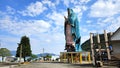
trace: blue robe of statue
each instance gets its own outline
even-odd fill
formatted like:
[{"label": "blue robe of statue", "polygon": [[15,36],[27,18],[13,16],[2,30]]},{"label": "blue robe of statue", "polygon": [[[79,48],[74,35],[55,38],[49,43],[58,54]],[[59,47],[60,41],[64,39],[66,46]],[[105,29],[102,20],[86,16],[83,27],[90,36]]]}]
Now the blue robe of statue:
[{"label": "blue robe of statue", "polygon": [[76,52],[81,51],[80,42],[80,37],[79,26],[79,22],[77,16],[73,11],[73,10],[68,8],[70,13],[69,13],[68,17],[68,21],[71,25],[72,26],[71,31],[71,33],[73,37],[73,39],[75,43],[75,50],[78,51]]}]

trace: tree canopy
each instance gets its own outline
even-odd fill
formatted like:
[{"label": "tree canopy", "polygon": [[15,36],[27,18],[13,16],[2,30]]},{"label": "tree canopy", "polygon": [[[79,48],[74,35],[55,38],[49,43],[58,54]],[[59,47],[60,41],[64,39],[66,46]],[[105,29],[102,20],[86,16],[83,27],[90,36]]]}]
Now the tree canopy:
[{"label": "tree canopy", "polygon": [[20,50],[22,50],[22,56],[24,59],[25,62],[27,60],[25,58],[29,56],[31,56],[31,52],[33,52],[31,50],[30,41],[28,37],[26,36],[22,36],[20,43],[19,42],[16,54],[16,57],[20,57]]},{"label": "tree canopy", "polygon": [[33,54],[29,57],[31,58],[26,59],[29,61],[34,60],[38,58],[38,56],[34,54]]},{"label": "tree canopy", "polygon": [[48,58],[52,58],[52,56],[48,54],[44,57]]},{"label": "tree canopy", "polygon": [[10,51],[6,48],[0,48],[0,56],[2,56],[2,60],[3,62],[3,58],[7,56],[11,56],[11,55]]}]

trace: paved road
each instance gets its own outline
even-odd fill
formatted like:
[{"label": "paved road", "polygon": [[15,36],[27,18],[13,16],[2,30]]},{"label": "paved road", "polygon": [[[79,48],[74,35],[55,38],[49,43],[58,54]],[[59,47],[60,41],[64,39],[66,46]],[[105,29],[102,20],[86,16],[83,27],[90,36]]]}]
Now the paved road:
[{"label": "paved road", "polygon": [[13,63],[0,63],[0,68],[9,68],[13,66],[18,65],[18,63],[17,63],[11,62]]},{"label": "paved road", "polygon": [[[81,65],[75,64],[71,64],[57,63],[30,63],[32,64],[28,64],[15,67],[13,68],[97,68],[90,65]],[[117,68],[119,67],[115,67],[109,66],[111,67],[105,66],[101,68]]]}]

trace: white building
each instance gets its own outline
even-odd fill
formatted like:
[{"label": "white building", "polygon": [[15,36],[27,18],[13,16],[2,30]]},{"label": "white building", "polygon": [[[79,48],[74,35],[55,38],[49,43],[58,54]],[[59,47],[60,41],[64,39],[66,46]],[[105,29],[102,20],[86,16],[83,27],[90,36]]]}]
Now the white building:
[{"label": "white building", "polygon": [[57,58],[59,62],[59,60],[58,58],[60,57],[58,56],[52,56],[51,60],[53,60],[55,61]]},{"label": "white building", "polygon": [[115,57],[120,59],[120,26],[113,34],[111,37],[111,40],[113,48],[113,54]]}]

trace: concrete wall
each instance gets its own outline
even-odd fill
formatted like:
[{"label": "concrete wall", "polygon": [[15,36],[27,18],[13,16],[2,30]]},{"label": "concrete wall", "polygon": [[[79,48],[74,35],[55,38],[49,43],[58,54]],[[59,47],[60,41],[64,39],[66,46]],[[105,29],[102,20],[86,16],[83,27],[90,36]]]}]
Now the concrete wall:
[{"label": "concrete wall", "polygon": [[118,43],[114,43],[113,46],[113,53],[112,53],[115,58],[116,56],[116,60],[120,60],[120,42]]},{"label": "concrete wall", "polygon": [[114,43],[113,46],[113,54],[116,54],[120,53],[120,43]]}]

